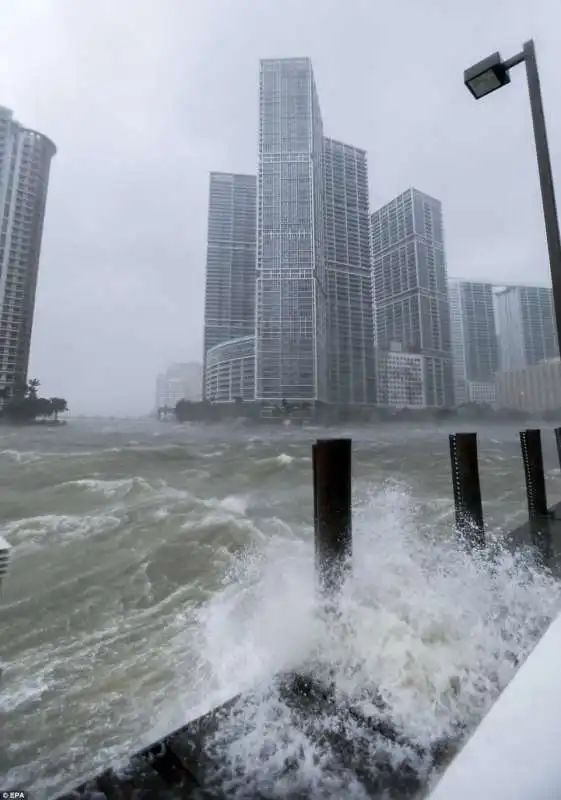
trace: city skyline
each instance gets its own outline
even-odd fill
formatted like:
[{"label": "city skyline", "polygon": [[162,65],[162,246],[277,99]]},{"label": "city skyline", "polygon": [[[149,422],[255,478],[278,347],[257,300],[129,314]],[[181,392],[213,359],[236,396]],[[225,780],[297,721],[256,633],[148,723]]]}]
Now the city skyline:
[{"label": "city skyline", "polygon": [[[393,392],[397,404],[447,406],[470,402],[494,402],[496,373],[518,370],[558,357],[551,288],[525,284],[494,284],[447,278],[441,202],[412,187],[370,215],[370,236],[367,155],[364,150],[323,136],[323,126],[311,61],[307,59],[261,59],[258,176],[211,171],[209,185],[203,363],[203,396],[215,400],[320,400],[338,404],[389,404]],[[0,106],[0,200],[5,208],[0,243],[0,389],[12,392],[27,379],[33,313],[50,166],[57,149],[49,138],[17,123],[11,111]],[[259,395],[258,376],[274,372],[259,355],[273,340],[277,346],[277,388],[267,396]],[[302,393],[302,384],[283,385],[283,357],[288,349],[288,374],[292,380],[302,366],[313,382]],[[313,319],[312,350],[301,349],[308,336],[301,323]],[[284,282],[286,288],[272,293],[278,305],[264,303],[264,285],[276,291]],[[205,382],[206,360],[211,353],[212,380]],[[302,286],[313,290],[303,293],[304,307],[297,303]],[[380,393],[376,393],[376,362],[380,376]],[[285,258],[292,251],[294,264]]]},{"label": "city skyline", "polygon": [[[257,176],[210,172],[203,359],[203,398],[220,403],[257,400],[270,406],[288,402],[325,402],[341,407],[367,405],[449,408],[467,403],[494,403],[496,394],[495,377],[501,365],[502,370],[531,365],[552,357],[554,326],[551,290],[510,285],[500,287],[487,283],[448,278],[442,206],[440,200],[412,187],[369,214],[368,164],[366,151],[325,136],[311,60],[307,57],[260,60]],[[518,361],[503,355],[519,348]]]},{"label": "city skyline", "polygon": [[[548,269],[525,85],[519,78],[491,100],[476,105],[461,82],[464,67],[496,49],[514,52],[529,35],[536,39],[554,172],[561,161],[561,138],[554,100],[557,85],[556,6],[550,1],[527,7],[514,2],[507,9],[475,3],[469,9],[425,8],[422,16],[415,4],[384,8],[382,16],[364,4],[355,4],[345,21],[324,14],[313,0],[303,8],[290,2],[276,9],[251,1],[242,10],[223,7],[221,13],[172,1],[167,11],[143,0],[136,5],[133,29],[125,10],[83,0],[78,16],[70,4],[47,4],[41,14],[29,4],[12,4],[3,21],[3,44],[0,54],[1,104],[11,108],[26,125],[48,133],[60,148],[50,187],[30,370],[41,379],[45,393],[66,395],[76,413],[140,413],[151,403],[154,376],[163,362],[201,358],[207,182],[210,170],[255,173],[255,87],[258,59],[264,56],[308,54],[313,60],[328,136],[365,148],[370,157],[372,209],[412,184],[442,200],[446,218],[449,274],[478,279],[523,281],[530,272],[538,285],[547,281]],[[107,55],[113,43],[123,55],[118,76]],[[371,33],[380,23],[390,33],[371,48]],[[391,81],[375,81],[387,63],[393,63]],[[407,60],[395,64],[396,42],[410,54]],[[150,30],[148,43],[134,31]],[[103,364],[102,372],[89,368],[92,362]]]},{"label": "city skyline", "polygon": [[376,404],[376,362],[367,158],[366,151],[324,136],[321,113],[310,58],[261,60],[259,88],[259,134],[257,186],[253,177],[211,172],[209,188],[203,360],[203,398],[219,403],[255,400],[274,405],[283,402],[327,402],[339,406]]}]

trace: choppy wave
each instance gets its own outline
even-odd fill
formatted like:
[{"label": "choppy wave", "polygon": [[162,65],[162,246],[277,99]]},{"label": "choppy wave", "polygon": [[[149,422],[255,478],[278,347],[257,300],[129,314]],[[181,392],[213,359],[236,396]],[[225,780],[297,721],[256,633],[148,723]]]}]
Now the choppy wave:
[{"label": "choppy wave", "polygon": [[[336,681],[339,692],[360,706],[378,692],[391,710],[393,721],[415,741],[428,742],[464,726],[473,727],[508,681],[561,601],[558,583],[525,559],[499,550],[493,562],[467,555],[452,539],[438,475],[421,514],[415,474],[405,475],[401,454],[392,458],[399,480],[385,481],[392,444],[378,445],[374,456],[362,446],[355,495],[353,572],[343,591],[339,617],[328,618],[318,610],[314,588],[309,441],[287,443],[254,439],[250,443],[210,445],[186,459],[185,471],[151,472],[147,467],[125,475],[108,475],[99,467],[100,452],[81,463],[79,476],[69,477],[61,466],[41,503],[56,503],[58,512],[7,520],[1,532],[14,547],[14,563],[3,601],[11,639],[2,645],[4,678],[0,693],[0,710],[5,716],[10,742],[0,764],[9,784],[23,786],[45,796],[242,690],[253,690],[245,734],[234,742],[226,725],[215,745],[225,750],[227,765],[245,764],[244,777],[230,787],[240,798],[252,786],[280,799],[287,791],[286,762],[291,761],[290,785],[313,797],[361,797],[360,788],[324,772],[318,747],[294,727],[293,717],[270,686],[273,674],[296,667]],[[418,462],[427,464],[425,446]],[[263,741],[270,743],[264,762]]]},{"label": "choppy wave", "polygon": [[0,458],[6,460],[15,462],[19,464],[23,464],[35,462],[42,459],[41,454],[36,452],[28,452],[11,449],[0,450]]}]

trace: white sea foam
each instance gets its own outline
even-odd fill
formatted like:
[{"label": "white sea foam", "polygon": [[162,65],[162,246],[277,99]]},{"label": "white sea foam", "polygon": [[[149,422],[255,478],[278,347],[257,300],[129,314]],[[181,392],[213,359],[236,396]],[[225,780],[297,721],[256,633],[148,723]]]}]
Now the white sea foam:
[{"label": "white sea foam", "polygon": [[125,495],[135,490],[150,492],[154,491],[149,483],[141,477],[127,477],[127,478],[112,480],[106,480],[91,478],[80,479],[69,481],[59,485],[58,490],[65,490],[74,488],[94,492],[99,492],[108,498],[118,495]]},{"label": "white sea foam", "polygon": [[19,520],[6,524],[2,532],[5,537],[14,548],[14,558],[18,558],[31,549],[34,550],[44,545],[49,546],[57,544],[69,544],[78,539],[116,529],[121,523],[120,517],[107,513],[102,514],[74,515],[63,515],[49,514]]},{"label": "white sea foam", "polygon": [[203,452],[200,453],[200,457],[206,459],[210,459],[217,458],[223,455],[224,454],[224,450],[217,449],[219,450],[213,450],[205,453]]},{"label": "white sea foam", "polygon": [[249,500],[248,496],[232,495],[226,497],[219,501],[218,505],[221,508],[236,515],[242,516],[246,514],[248,508]]},{"label": "white sea foam", "polygon": [[270,470],[276,467],[286,467],[294,463],[295,458],[285,453],[280,453],[280,454],[260,459],[256,462],[261,470],[265,469]]},{"label": "white sea foam", "polygon": [[0,451],[0,458],[13,461],[19,464],[24,464],[36,462],[42,458],[41,454],[32,451],[26,452],[13,449],[7,449]]},{"label": "white sea foam", "polygon": [[[439,543],[418,528],[408,495],[397,488],[376,492],[355,515],[354,571],[343,593],[340,616],[336,622],[318,613],[313,588],[311,537],[278,535],[263,542],[261,551],[238,560],[225,587],[199,613],[199,645],[206,668],[201,667],[207,702],[211,690],[216,700],[256,686],[268,686],[272,676],[280,670],[301,668],[321,675],[328,667],[340,691],[358,703],[368,702],[377,689],[391,710],[392,719],[413,739],[426,743],[451,733],[459,723],[473,727],[515,672],[515,658],[524,658],[552,613],[559,607],[560,593],[555,580],[518,557],[504,553],[492,563],[465,553],[450,540]],[[313,796],[320,788],[317,754],[305,736],[291,726],[289,710],[279,711],[279,697],[265,690],[251,710],[251,732],[227,747],[231,767],[241,759],[246,766],[244,780],[262,787],[277,782],[276,797],[287,789],[279,778],[286,760],[298,753],[299,767],[297,782]],[[262,764],[263,741],[276,735],[275,756]]]}]

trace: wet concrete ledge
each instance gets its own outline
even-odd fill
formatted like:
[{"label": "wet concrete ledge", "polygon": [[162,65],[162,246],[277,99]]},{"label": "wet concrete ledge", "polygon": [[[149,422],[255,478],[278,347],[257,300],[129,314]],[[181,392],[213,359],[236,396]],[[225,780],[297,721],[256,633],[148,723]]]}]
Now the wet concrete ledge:
[{"label": "wet concrete ledge", "polygon": [[[291,786],[291,775],[297,771],[298,760],[287,758],[269,779],[255,774],[245,776],[243,765],[231,764],[225,756],[229,743],[255,730],[257,712],[264,698],[246,694],[237,696],[133,755],[124,766],[108,769],[69,792],[59,796],[58,800],[85,798],[92,800],[140,800],[144,798],[177,798],[197,800],[225,800],[230,797],[263,799],[279,797],[277,780],[287,788],[282,795],[287,800],[303,800],[309,797],[309,791]],[[342,781],[341,786],[360,785],[371,797],[401,800],[423,796],[434,769],[442,769],[455,754],[463,737],[460,731],[455,740],[436,741],[428,748],[407,740],[384,712],[383,704],[377,700],[368,713],[336,696],[334,690],[305,675],[291,674],[277,678],[271,691],[283,706],[283,713],[289,715],[291,726],[322,752],[322,774]],[[263,764],[274,755],[275,741],[263,741],[262,754]]]}]

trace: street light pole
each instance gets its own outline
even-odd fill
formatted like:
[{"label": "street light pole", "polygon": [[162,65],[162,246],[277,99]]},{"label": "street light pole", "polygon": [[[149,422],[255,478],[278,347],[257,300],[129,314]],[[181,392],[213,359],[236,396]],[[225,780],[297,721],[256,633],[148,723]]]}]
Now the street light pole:
[{"label": "street light pole", "polygon": [[533,39],[523,45],[523,51],[503,62],[498,51],[464,72],[464,83],[477,100],[510,82],[509,71],[518,64],[525,63],[540,185],[551,275],[553,300],[556,322],[558,346],[561,346],[561,240],[545,120],[536,54]]},{"label": "street light pole", "polygon": [[523,45],[523,58],[525,64],[538,168],[552,283],[553,300],[557,327],[558,346],[561,346],[561,241],[554,186],[545,120],[540,82],[534,42],[530,40]]}]

